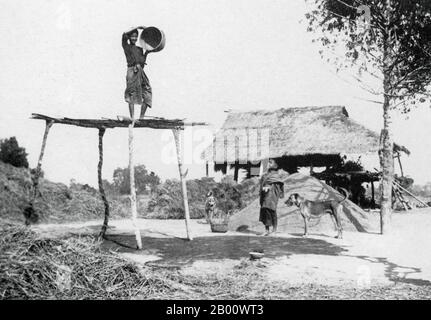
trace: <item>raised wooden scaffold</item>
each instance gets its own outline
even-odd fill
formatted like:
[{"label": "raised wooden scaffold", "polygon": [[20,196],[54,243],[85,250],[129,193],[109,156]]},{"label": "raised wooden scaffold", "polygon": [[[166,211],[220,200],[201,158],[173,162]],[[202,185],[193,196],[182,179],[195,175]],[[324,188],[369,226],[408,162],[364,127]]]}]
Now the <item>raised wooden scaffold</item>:
[{"label": "raised wooden scaffold", "polygon": [[181,150],[180,137],[179,132],[187,126],[204,126],[208,123],[200,122],[187,122],[182,119],[176,119],[154,118],[117,120],[115,119],[87,119],[55,118],[40,114],[32,113],[32,119],[45,120],[46,125],[40,153],[35,175],[33,181],[33,191],[30,203],[32,207],[39,192],[39,181],[43,157],[50,128],[56,123],[61,124],[72,125],[81,127],[98,129],[98,138],[99,160],[97,169],[98,175],[98,184],[99,190],[104,206],[104,221],[99,235],[101,238],[105,237],[108,225],[110,212],[109,205],[104,189],[102,181],[103,151],[103,137],[106,129],[115,128],[129,128],[129,164],[131,195],[130,193],[132,222],[134,227],[137,245],[137,249],[142,249],[142,244],[140,232],[137,222],[137,213],[136,194],[134,180],[134,149],[133,128],[171,129],[172,130],[176,147],[179,172],[181,182],[184,204],[187,239],[192,240],[193,238],[190,227],[190,218],[185,177],[186,175],[183,169],[183,158]]}]

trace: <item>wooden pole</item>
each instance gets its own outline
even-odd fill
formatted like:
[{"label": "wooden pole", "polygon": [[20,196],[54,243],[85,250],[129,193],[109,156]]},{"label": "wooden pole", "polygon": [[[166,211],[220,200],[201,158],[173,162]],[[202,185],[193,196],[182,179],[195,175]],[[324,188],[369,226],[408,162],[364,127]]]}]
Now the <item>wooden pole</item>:
[{"label": "wooden pole", "polygon": [[209,165],[207,161],[206,163],[206,176],[208,179],[209,175]]},{"label": "wooden pole", "polygon": [[401,176],[404,177],[402,164],[400,158],[400,153],[398,153],[397,156],[398,162],[400,169]]},{"label": "wooden pole", "polygon": [[172,130],[174,137],[176,147],[178,164],[179,172],[181,183],[183,198],[185,216],[185,220],[187,236],[188,240],[193,240],[193,238],[191,234],[190,225],[190,220],[188,200],[186,182],[185,177],[187,175],[183,173],[182,158],[182,154],[181,150],[179,133],[180,133],[179,129],[172,129]]},{"label": "wooden pole", "polygon": [[108,225],[109,215],[109,204],[106,197],[105,192],[103,185],[102,175],[103,157],[103,137],[106,129],[104,128],[99,128],[98,137],[99,137],[98,144],[99,153],[98,172],[98,184],[99,190],[102,200],[104,204],[104,220],[101,231],[100,230],[99,238],[104,238],[105,236]]},{"label": "wooden pole", "polygon": [[129,161],[130,183],[130,200],[131,204],[132,222],[133,226],[135,230],[135,234],[138,250],[142,249],[142,243],[140,231],[137,221],[137,211],[136,192],[135,188],[134,165],[134,159],[133,154],[134,156],[133,135],[133,128],[136,120],[132,120],[132,122],[129,126]]},{"label": "wooden pole", "polygon": [[408,211],[409,209],[406,204],[404,199],[403,198],[399,189],[395,187],[394,188],[394,193],[396,197],[402,205],[403,206],[405,211]]},{"label": "wooden pole", "polygon": [[34,175],[31,176],[33,187],[33,191],[30,196],[30,200],[28,206],[24,209],[25,223],[26,225],[30,225],[33,222],[37,222],[38,218],[38,214],[36,212],[34,208],[34,203],[37,197],[40,193],[39,186],[39,181],[40,179],[42,162],[46,145],[48,135],[49,131],[52,126],[54,122],[52,121],[46,120],[45,123],[46,124],[40,153],[36,169]]},{"label": "wooden pole", "polygon": [[238,181],[239,165],[237,161],[236,161],[234,165],[234,181],[238,182]]},{"label": "wooden pole", "polygon": [[374,181],[371,181],[371,185],[372,197],[372,201],[371,203],[374,208],[375,204],[375,190]]},{"label": "wooden pole", "polygon": [[46,145],[48,135],[49,131],[53,124],[53,121],[46,121],[46,125],[43,138],[41,149],[39,157],[38,162],[33,179],[33,195],[31,200],[31,204],[33,204],[33,202],[37,196],[39,192],[39,178],[40,178],[42,162]]}]

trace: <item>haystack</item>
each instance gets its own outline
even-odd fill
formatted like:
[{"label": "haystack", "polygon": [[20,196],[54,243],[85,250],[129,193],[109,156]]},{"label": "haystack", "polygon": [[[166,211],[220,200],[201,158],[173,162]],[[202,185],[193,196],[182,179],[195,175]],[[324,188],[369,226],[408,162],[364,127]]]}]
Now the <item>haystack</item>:
[{"label": "haystack", "polygon": [[[293,193],[297,193],[309,200],[343,199],[343,196],[337,191],[316,178],[298,173],[286,177],[284,181],[285,193],[285,198],[280,201],[278,207],[279,230],[283,232],[303,234],[303,220],[298,211],[298,207],[289,207],[284,203],[288,196]],[[378,213],[366,212],[349,200],[343,201],[343,214],[341,218],[343,229],[347,231],[372,232],[376,230],[378,226]],[[255,199],[250,205],[231,217],[229,229],[233,231],[264,232],[264,226],[258,221],[259,217],[259,199]],[[322,232],[326,234],[335,233],[335,227],[329,215],[325,215],[319,220],[312,220],[310,224],[310,234]]]}]

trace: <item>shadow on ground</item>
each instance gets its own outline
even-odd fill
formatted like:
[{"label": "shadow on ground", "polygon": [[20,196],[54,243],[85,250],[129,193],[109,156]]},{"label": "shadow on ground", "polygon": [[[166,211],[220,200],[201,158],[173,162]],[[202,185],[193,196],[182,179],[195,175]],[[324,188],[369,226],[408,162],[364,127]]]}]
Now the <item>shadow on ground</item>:
[{"label": "shadow on ground", "polygon": [[[431,282],[427,280],[407,278],[408,276],[422,272],[419,268],[410,267],[398,265],[385,258],[349,255],[347,250],[341,247],[320,239],[306,238],[293,238],[265,237],[252,235],[248,236],[222,236],[200,237],[190,241],[181,238],[169,237],[142,237],[144,250],[136,251],[136,241],[134,235],[110,235],[103,244],[103,248],[107,250],[114,250],[118,252],[146,255],[157,255],[160,259],[155,264],[160,267],[179,268],[189,265],[197,261],[205,261],[229,259],[238,260],[244,258],[249,258],[249,251],[255,251],[264,252],[266,258],[288,257],[295,254],[301,254],[356,257],[369,262],[383,264],[385,268],[385,275],[390,281],[416,285],[429,286]],[[148,262],[149,266],[154,262]]]},{"label": "shadow on ground", "polygon": [[385,274],[386,278],[395,283],[401,283],[410,284],[418,286],[430,286],[431,282],[428,280],[413,278],[408,278],[409,275],[420,274],[422,269],[415,267],[401,266],[390,261],[386,258],[380,257],[374,258],[366,256],[354,256],[369,262],[383,264],[385,268]]},{"label": "shadow on ground", "polygon": [[[158,264],[177,265],[185,265],[190,264],[198,260],[211,260],[248,258],[250,251],[263,251],[266,258],[273,258],[295,254],[315,254],[336,256],[346,251],[346,250],[323,240],[306,238],[286,238],[254,236],[212,236],[210,237],[200,237],[196,238],[192,241],[185,240],[180,238],[170,238],[142,237],[142,241],[144,249],[141,254],[150,254],[157,255],[162,259],[157,261]],[[130,235],[109,235],[103,245],[104,249],[113,249],[122,252],[127,252],[139,254],[136,250],[136,241],[134,236]]]}]

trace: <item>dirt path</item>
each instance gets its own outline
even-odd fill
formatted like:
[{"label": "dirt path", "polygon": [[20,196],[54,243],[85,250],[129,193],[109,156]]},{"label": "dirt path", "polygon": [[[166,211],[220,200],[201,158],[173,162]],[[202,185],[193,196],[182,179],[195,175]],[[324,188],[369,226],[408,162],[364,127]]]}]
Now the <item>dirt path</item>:
[{"label": "dirt path", "polygon": [[[183,220],[139,220],[144,250],[136,252],[133,230],[129,220],[112,221],[108,233],[108,240],[103,243],[103,247],[109,250],[115,250],[125,257],[139,263],[177,269],[184,274],[204,276],[229,272],[249,259],[249,252],[255,250],[264,250],[266,256],[258,262],[265,277],[270,281],[284,281],[294,285],[312,284],[331,286],[347,285],[364,288],[401,283],[417,285],[431,285],[431,252],[428,248],[431,244],[431,210],[422,209],[406,214],[395,214],[393,218],[393,232],[387,236],[346,231],[343,240],[334,239],[332,229],[325,234],[312,234],[307,238],[285,233],[270,237],[232,232],[221,234],[211,233],[208,225],[194,219],[191,225],[195,239],[191,241],[185,240],[185,226]],[[46,237],[61,237],[73,234],[97,234],[102,224],[98,221],[85,223],[41,225],[32,227]]]}]

